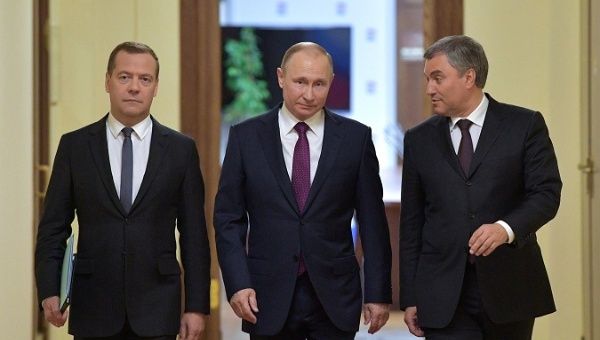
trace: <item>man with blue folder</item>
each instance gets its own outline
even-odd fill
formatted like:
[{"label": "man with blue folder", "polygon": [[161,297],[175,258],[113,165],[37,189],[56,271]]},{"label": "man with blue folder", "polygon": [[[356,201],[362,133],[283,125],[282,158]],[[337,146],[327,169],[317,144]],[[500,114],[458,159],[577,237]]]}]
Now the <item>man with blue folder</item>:
[{"label": "man with blue folder", "polygon": [[[55,326],[62,326],[67,318],[67,312],[61,314],[59,303],[60,274],[66,240],[72,231],[71,223],[77,213],[79,229],[69,317],[69,332],[77,339],[135,339],[174,340],[179,332],[180,339],[199,339],[209,312],[210,257],[204,211],[204,189],[196,145],[193,140],[158,123],[150,114],[150,107],[158,89],[159,62],[151,47],[135,42],[126,42],[117,46],[110,54],[104,86],[110,98],[110,112],[97,122],[62,136],[55,159],[45,202],[44,214],[39,225],[35,258],[35,269],[39,300],[47,320]],[[185,293],[182,300],[182,272],[176,256],[175,226],[179,231]]]}]

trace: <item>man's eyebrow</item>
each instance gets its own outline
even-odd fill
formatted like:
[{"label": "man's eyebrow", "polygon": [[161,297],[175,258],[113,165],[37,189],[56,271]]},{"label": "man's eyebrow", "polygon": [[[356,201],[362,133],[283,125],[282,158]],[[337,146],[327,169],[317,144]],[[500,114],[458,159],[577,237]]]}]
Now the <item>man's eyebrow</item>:
[{"label": "man's eyebrow", "polygon": [[443,72],[440,70],[435,70],[429,73],[430,74],[425,74],[426,76],[430,76],[443,75]]}]

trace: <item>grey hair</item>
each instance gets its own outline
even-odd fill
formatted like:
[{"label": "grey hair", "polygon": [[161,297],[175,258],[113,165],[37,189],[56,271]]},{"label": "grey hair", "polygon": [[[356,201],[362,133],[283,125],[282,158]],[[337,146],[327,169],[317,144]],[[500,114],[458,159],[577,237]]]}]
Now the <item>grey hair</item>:
[{"label": "grey hair", "polygon": [[488,70],[488,62],[482,45],[470,37],[462,35],[456,35],[443,37],[427,48],[424,54],[424,59],[429,60],[437,55],[442,54],[446,55],[450,65],[458,71],[461,76],[470,69],[474,69],[476,76],[475,85],[479,88],[483,89],[486,82]]}]

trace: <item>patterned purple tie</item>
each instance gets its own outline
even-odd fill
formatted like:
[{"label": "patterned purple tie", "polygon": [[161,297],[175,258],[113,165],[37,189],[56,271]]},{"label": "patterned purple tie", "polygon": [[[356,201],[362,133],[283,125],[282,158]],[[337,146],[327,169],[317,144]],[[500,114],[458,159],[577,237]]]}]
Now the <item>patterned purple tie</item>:
[{"label": "patterned purple tie", "polygon": [[306,133],[309,128],[307,124],[303,122],[298,122],[294,128],[297,132],[299,136],[294,149],[292,172],[292,183],[299,211],[301,214],[303,212],[310,188],[310,151]]},{"label": "patterned purple tie", "polygon": [[473,146],[472,139],[470,134],[469,129],[473,122],[467,119],[460,119],[456,124],[461,131],[462,136],[460,142],[458,152],[458,156],[461,167],[465,176],[468,176],[471,162],[473,155]]},{"label": "patterned purple tie", "polygon": [[[309,128],[307,124],[303,122],[298,122],[294,128],[299,136],[294,149],[292,172],[292,184],[300,214],[304,211],[310,188],[310,150],[307,138],[306,133]],[[299,265],[297,273],[298,276],[302,275],[306,270],[302,254],[299,255]]]}]

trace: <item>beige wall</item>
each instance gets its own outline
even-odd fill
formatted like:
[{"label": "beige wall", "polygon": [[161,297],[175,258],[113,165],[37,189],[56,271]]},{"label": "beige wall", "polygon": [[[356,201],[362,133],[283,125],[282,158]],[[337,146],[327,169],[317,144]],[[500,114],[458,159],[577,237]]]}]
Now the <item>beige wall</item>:
[{"label": "beige wall", "polygon": [[175,129],[179,128],[179,15],[179,0],[54,0],[50,2],[51,72],[51,154],[55,152],[60,136],[65,133],[99,120],[109,109],[108,94],[105,93],[104,80],[108,56],[113,48],[121,42],[131,40],[141,41],[151,46],[159,57],[160,67],[159,92],[152,105],[151,112],[160,122]]},{"label": "beige wall", "polygon": [[0,169],[0,212],[3,233],[0,239],[0,267],[2,274],[0,281],[0,305],[3,311],[0,320],[1,338],[6,339],[30,339],[32,332],[33,298],[32,243],[33,197],[32,166],[33,90],[32,86],[33,72],[33,52],[32,1],[22,1],[0,0],[0,76],[0,158],[2,162]]},{"label": "beige wall", "polygon": [[557,304],[558,312],[537,320],[533,339],[548,340],[579,339],[583,332],[582,259],[582,228],[581,207],[582,201],[581,178],[577,168],[580,156],[580,124],[584,104],[582,100],[582,53],[585,41],[580,34],[583,19],[581,15],[583,1],[542,0],[536,1],[510,0],[495,1],[465,0],[465,33],[477,39],[485,48],[491,66],[486,89],[498,100],[540,110],[546,119],[555,147],[564,184],[560,211],[556,218],[543,228],[539,235]]}]

